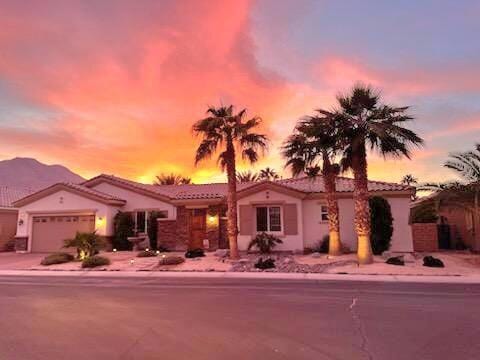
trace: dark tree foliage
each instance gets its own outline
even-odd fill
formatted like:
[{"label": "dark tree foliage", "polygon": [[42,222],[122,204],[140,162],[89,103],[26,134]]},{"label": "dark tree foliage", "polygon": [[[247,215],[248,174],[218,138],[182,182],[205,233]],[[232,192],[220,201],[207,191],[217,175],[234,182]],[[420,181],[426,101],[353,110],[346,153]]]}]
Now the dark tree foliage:
[{"label": "dark tree foliage", "polygon": [[374,196],[369,199],[371,219],[371,242],[372,250],[375,255],[379,255],[383,252],[389,250],[393,231],[393,218],[391,212],[391,208],[387,200],[382,197]]},{"label": "dark tree foliage", "polygon": [[150,242],[150,248],[156,251],[158,246],[157,242],[158,226],[157,219],[159,218],[163,218],[165,217],[164,213],[154,211],[149,213],[149,216],[147,222],[147,231]]},{"label": "dark tree foliage", "polygon": [[116,248],[118,250],[132,250],[132,245],[127,238],[134,235],[134,231],[135,223],[132,214],[127,212],[123,212],[119,211],[115,216],[114,221],[114,229],[113,248]]}]

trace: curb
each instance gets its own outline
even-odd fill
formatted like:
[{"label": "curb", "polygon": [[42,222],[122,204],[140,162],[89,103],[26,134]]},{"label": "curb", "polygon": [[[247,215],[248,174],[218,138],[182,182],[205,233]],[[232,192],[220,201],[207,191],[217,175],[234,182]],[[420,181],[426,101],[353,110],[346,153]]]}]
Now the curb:
[{"label": "curb", "polygon": [[92,270],[88,271],[30,270],[0,270],[0,277],[4,276],[33,277],[65,277],[98,278],[175,278],[220,279],[247,279],[270,280],[298,280],[321,281],[352,281],[385,282],[420,283],[440,283],[463,284],[480,284],[480,276],[438,275],[395,275],[331,274],[297,273],[259,273],[237,272],[194,272],[134,271],[110,271]]}]

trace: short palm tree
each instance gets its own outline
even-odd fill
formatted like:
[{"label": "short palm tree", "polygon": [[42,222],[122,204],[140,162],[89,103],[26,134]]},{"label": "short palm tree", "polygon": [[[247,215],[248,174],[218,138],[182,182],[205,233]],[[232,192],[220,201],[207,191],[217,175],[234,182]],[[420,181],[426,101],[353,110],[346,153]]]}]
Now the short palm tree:
[{"label": "short palm tree", "polygon": [[236,162],[237,154],[240,153],[241,157],[251,163],[255,163],[259,157],[259,152],[263,152],[266,150],[268,141],[266,135],[253,132],[261,122],[260,117],[254,117],[246,119],[247,114],[246,109],[234,113],[234,108],[231,104],[230,106],[210,107],[207,111],[207,117],[196,122],[193,126],[193,132],[202,137],[202,141],[197,149],[195,159],[196,164],[205,159],[212,157],[217,151],[221,151],[218,157],[218,162],[223,170],[226,170],[228,182],[227,205],[227,229],[230,251],[230,258],[235,259],[239,258],[237,239],[238,232],[237,221],[236,176]]},{"label": "short palm tree", "polygon": [[417,184],[418,182],[417,178],[416,178],[411,174],[407,174],[402,178],[401,183],[405,185],[410,186],[414,184]]},{"label": "short palm tree", "polygon": [[371,230],[370,219],[367,167],[367,149],[378,151],[381,155],[399,158],[403,157],[410,158],[410,150],[412,146],[419,146],[423,144],[423,140],[414,132],[404,127],[404,124],[414,119],[407,113],[408,107],[398,107],[382,104],[379,94],[370,87],[359,84],[354,87],[350,94],[336,97],[340,107],[335,111],[336,115],[342,117],[346,125],[341,131],[341,137],[345,143],[342,164],[343,169],[352,169],[354,176],[354,190],[355,224],[358,240],[358,260],[360,264],[373,263],[373,258],[370,241],[370,234]]},{"label": "short palm tree", "polygon": [[259,175],[256,173],[249,171],[244,171],[242,172],[237,172],[236,174],[236,178],[237,182],[241,183],[250,182],[254,182],[258,180],[259,179]]},{"label": "short palm tree", "polygon": [[329,236],[329,255],[340,255],[342,247],[340,237],[339,210],[336,194],[336,179],[341,168],[335,162],[342,148],[342,144],[338,136],[338,130],[342,125],[343,119],[332,114],[323,112],[319,110],[316,115],[306,117],[297,123],[294,133],[288,138],[283,147],[283,156],[287,159],[286,166],[291,168],[293,177],[297,176],[301,173],[307,174],[307,176],[314,177],[321,171],[325,187],[328,212]]},{"label": "short palm tree", "polygon": [[156,180],[154,181],[154,185],[175,185],[190,184],[191,182],[191,178],[182,176],[182,175],[172,173],[170,174],[163,174],[156,176]]},{"label": "short palm tree", "polygon": [[261,169],[259,175],[259,179],[264,180],[268,180],[270,181],[279,179],[279,176],[275,170],[269,167],[265,167],[267,168]]}]

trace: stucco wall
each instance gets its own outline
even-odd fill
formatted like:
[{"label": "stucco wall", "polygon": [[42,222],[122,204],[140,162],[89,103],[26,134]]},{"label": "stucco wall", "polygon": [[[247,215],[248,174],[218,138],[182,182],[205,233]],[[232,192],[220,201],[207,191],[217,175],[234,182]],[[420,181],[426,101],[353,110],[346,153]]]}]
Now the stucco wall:
[{"label": "stucco wall", "polygon": [[14,210],[4,210],[0,209],[0,251],[6,250],[5,246],[6,246],[9,241],[12,240],[15,235],[17,224],[18,211]]},{"label": "stucco wall", "polygon": [[61,190],[55,193],[19,208],[19,221],[23,219],[23,225],[17,224],[16,237],[27,237],[31,240],[32,226],[32,216],[65,213],[88,214],[96,214],[96,229],[98,234],[104,236],[113,236],[113,218],[117,212],[118,207],[108,205],[86,198],[80,196],[64,190]]},{"label": "stucco wall", "polygon": [[176,219],[176,208],[172,205],[157,199],[152,198],[135,192],[131,191],[112,185],[108,183],[101,183],[93,187],[93,189],[112,195],[116,196],[128,202],[122,207],[122,211],[149,210],[164,210],[168,211],[168,219]]},{"label": "stucco wall", "polygon": [[[282,239],[283,243],[274,248],[277,250],[284,251],[303,250],[304,247],[303,242],[303,225],[301,220],[303,211],[302,206],[301,199],[270,190],[264,190],[238,200],[238,207],[243,205],[277,204],[281,205],[286,203],[295,204],[297,205],[298,230],[298,235],[277,235]],[[251,235],[238,235],[238,245],[240,250],[246,250],[252,237]],[[284,219],[282,219],[282,229],[285,223]],[[254,220],[254,226],[256,226],[255,218]],[[239,228],[241,228],[240,220],[239,222]]]},{"label": "stucco wall", "polygon": [[[393,224],[394,228],[390,251],[409,252],[413,251],[411,229],[408,223],[410,197],[386,197],[387,201],[389,202],[394,220]],[[328,234],[328,223],[320,221],[320,208],[321,204],[325,204],[325,200],[304,200],[303,207],[304,218],[303,221],[305,244],[306,247],[310,247],[322,239],[325,234]],[[352,198],[344,198],[338,200],[339,204],[340,222],[340,234],[342,243],[348,247],[355,252],[357,245],[357,238],[354,226],[354,204]]]}]

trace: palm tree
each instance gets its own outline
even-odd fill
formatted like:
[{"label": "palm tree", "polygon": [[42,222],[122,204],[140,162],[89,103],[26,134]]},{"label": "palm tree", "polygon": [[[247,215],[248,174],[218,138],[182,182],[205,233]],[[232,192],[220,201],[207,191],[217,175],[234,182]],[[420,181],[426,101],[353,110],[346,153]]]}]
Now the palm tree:
[{"label": "palm tree", "polygon": [[156,175],[156,179],[153,184],[156,185],[175,185],[190,184],[191,182],[191,178],[182,176],[182,175],[172,173],[170,174],[161,174],[157,176]]},{"label": "palm tree", "polygon": [[341,128],[343,119],[334,115],[319,110],[315,116],[307,116],[298,123],[293,134],[287,139],[282,150],[283,156],[287,159],[286,166],[290,166],[294,177],[304,173],[313,178],[321,171],[324,180],[328,211],[329,237],[329,255],[335,256],[341,254],[342,248],[340,237],[339,208],[336,193],[336,179],[340,170],[340,166],[335,162],[342,148],[342,144],[338,136],[338,129]]},{"label": "palm tree", "polygon": [[245,171],[243,172],[237,172],[236,174],[236,178],[237,182],[242,183],[249,182],[253,182],[258,181],[259,177],[260,176],[256,173],[249,171]]},{"label": "palm tree", "polygon": [[[414,119],[407,113],[408,107],[396,107],[380,103],[380,95],[368,86],[358,84],[352,90],[350,94],[337,96],[339,107],[335,112],[336,116],[341,116],[347,125],[341,131],[341,137],[347,142],[343,152],[342,167],[346,170],[352,170],[354,175],[354,192],[355,224],[358,240],[358,248],[357,252],[359,264],[373,263],[373,258],[370,241],[370,217],[367,166],[367,149],[375,150],[385,157],[389,156],[399,158],[403,157],[410,158],[410,147],[423,145],[423,140],[414,132],[402,126],[407,122]],[[328,110],[323,113],[329,114]]]},{"label": "palm tree", "polygon": [[260,169],[259,179],[264,180],[270,180],[268,181],[276,180],[280,178],[275,169],[269,168],[271,167],[267,167],[261,170]]},{"label": "palm tree", "polygon": [[218,157],[218,161],[223,171],[226,170],[228,182],[227,205],[227,229],[230,251],[230,256],[233,260],[239,258],[237,239],[238,232],[237,221],[236,176],[236,157],[239,152],[242,158],[253,164],[258,160],[259,152],[265,152],[268,141],[266,135],[252,132],[261,123],[261,119],[257,117],[246,119],[247,111],[244,109],[235,114],[233,105],[229,106],[211,107],[207,110],[207,117],[196,122],[193,126],[193,132],[202,137],[202,141],[196,151],[195,163],[197,164],[203,160],[212,157],[222,147],[221,151]]},{"label": "palm tree", "polygon": [[475,149],[471,151],[463,152],[457,152],[449,154],[450,159],[445,162],[444,166],[455,171],[467,182],[480,181],[480,143],[475,145]]},{"label": "palm tree", "polygon": [[401,183],[405,185],[410,186],[414,184],[417,184],[418,182],[417,178],[416,178],[411,174],[407,174],[402,178]]}]

